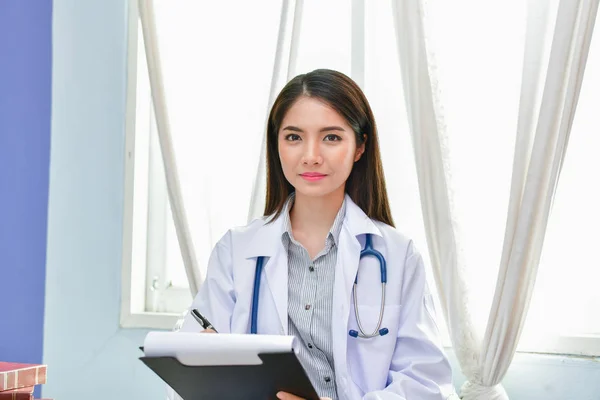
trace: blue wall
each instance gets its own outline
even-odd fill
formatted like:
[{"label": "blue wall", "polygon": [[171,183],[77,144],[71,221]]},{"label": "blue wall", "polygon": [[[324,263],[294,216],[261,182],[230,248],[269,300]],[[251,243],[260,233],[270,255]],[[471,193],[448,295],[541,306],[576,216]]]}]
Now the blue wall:
[{"label": "blue wall", "polygon": [[41,363],[42,359],[46,248],[46,232],[50,143],[51,89],[51,42],[52,0],[37,1],[5,0],[0,2],[0,305],[2,309],[0,324],[0,360],[31,363]]}]

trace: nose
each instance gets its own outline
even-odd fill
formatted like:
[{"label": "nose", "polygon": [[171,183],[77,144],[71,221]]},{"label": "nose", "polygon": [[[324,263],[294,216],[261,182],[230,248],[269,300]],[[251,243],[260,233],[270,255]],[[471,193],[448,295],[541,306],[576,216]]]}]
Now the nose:
[{"label": "nose", "polygon": [[320,140],[308,140],[304,142],[306,143],[302,160],[303,165],[315,165],[322,164],[323,160],[320,149]]}]

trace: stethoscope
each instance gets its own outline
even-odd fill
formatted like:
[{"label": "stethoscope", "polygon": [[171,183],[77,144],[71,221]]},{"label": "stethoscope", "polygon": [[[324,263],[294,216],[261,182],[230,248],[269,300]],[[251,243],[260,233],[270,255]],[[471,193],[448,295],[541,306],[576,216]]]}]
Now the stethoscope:
[{"label": "stethoscope", "polygon": [[[353,298],[355,314],[359,331],[353,330],[348,331],[351,337],[370,338],[386,335],[390,331],[386,328],[381,328],[382,321],[384,313],[385,295],[385,291],[387,280],[387,275],[386,260],[380,252],[373,248],[371,234],[366,234],[366,239],[365,248],[361,250],[359,260],[366,256],[372,256],[378,259],[380,267],[380,271],[382,288],[380,312],[377,326],[373,332],[369,334],[365,333],[361,323],[358,307],[357,293],[358,273],[355,278],[353,286]],[[264,260],[264,256],[257,257],[254,285],[253,291],[251,317],[251,334],[257,334],[257,322],[260,284]]]}]

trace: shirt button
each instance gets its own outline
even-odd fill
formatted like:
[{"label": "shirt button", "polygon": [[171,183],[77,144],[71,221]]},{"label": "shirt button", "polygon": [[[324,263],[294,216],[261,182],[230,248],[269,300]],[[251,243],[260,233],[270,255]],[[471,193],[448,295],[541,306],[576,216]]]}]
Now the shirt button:
[{"label": "shirt button", "polygon": [[332,380],[331,379],[329,376],[325,376],[327,377],[324,377],[324,381],[328,383]]},{"label": "shirt button", "polygon": [[305,305],[305,310],[310,310],[311,306],[312,305],[309,304]]},{"label": "shirt button", "polygon": [[311,265],[309,268],[310,273],[311,272],[314,272],[315,269],[314,266]]},{"label": "shirt button", "polygon": [[308,345],[308,348],[312,349],[313,347],[313,346],[310,342]]}]

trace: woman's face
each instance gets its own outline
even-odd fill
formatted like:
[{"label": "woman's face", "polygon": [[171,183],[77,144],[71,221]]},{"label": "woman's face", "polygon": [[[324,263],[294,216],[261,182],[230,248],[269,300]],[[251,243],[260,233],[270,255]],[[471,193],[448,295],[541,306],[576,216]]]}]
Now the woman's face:
[{"label": "woman's face", "polygon": [[285,177],[295,189],[298,194],[314,197],[325,196],[338,191],[344,192],[345,183],[352,169],[354,162],[358,161],[364,151],[364,145],[357,146],[354,132],[341,115],[321,100],[304,96],[296,101],[284,116],[278,135],[278,146],[280,159]]}]

